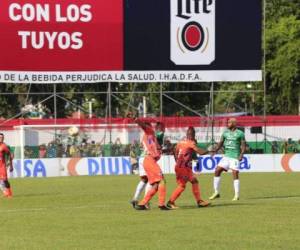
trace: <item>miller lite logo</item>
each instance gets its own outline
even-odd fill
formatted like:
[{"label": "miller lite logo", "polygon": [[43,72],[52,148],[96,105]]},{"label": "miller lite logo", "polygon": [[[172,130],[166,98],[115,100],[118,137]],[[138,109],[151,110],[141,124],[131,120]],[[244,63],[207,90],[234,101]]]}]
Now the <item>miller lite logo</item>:
[{"label": "miller lite logo", "polygon": [[170,44],[171,52],[171,60],[177,65],[210,65],[215,59],[215,0],[171,0],[171,46]]}]

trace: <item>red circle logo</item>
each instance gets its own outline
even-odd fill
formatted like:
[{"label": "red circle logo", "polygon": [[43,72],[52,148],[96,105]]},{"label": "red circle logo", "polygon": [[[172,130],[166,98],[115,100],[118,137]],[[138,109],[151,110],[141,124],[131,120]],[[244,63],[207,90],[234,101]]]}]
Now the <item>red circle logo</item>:
[{"label": "red circle logo", "polygon": [[184,47],[191,51],[195,51],[197,50],[203,45],[204,41],[204,32],[202,26],[198,23],[193,21],[186,24],[183,28],[182,32],[181,37]]}]

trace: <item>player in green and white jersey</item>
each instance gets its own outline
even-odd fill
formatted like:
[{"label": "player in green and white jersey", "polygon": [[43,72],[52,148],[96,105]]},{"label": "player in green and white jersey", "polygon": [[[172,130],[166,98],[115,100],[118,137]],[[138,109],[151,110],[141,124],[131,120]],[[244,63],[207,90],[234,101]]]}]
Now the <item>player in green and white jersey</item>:
[{"label": "player in green and white jersey", "polygon": [[233,118],[228,119],[227,128],[223,133],[220,141],[214,151],[217,152],[224,145],[224,155],[220,162],[219,162],[217,167],[215,171],[214,182],[213,180],[214,194],[208,199],[213,200],[220,197],[220,187],[221,173],[230,169],[232,170],[233,178],[234,192],[235,192],[234,196],[233,201],[239,200],[240,183],[239,178],[239,163],[242,159],[246,148],[245,138],[244,133],[240,130],[236,128],[236,120],[237,119]]}]

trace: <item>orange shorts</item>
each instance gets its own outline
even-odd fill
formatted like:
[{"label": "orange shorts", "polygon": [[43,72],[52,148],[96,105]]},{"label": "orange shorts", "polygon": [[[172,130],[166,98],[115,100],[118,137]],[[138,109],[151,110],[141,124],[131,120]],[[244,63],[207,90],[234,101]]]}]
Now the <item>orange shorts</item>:
[{"label": "orange shorts", "polygon": [[157,163],[155,159],[154,159],[150,156],[146,156],[143,161],[144,169],[148,178],[148,182],[151,184],[161,181],[163,179],[163,175],[160,167]]},{"label": "orange shorts", "polygon": [[177,183],[180,184],[186,184],[188,182],[192,182],[192,181],[195,177],[191,168],[185,167],[175,167],[176,179]]},{"label": "orange shorts", "polygon": [[0,164],[0,180],[4,181],[7,180],[7,172],[6,165],[2,164]]}]

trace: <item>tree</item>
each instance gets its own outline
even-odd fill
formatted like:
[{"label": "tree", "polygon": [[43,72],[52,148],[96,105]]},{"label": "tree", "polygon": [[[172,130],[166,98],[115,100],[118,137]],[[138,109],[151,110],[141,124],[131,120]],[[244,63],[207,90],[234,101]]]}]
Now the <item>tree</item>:
[{"label": "tree", "polygon": [[[275,1],[270,1],[268,6],[273,8],[268,13],[271,15],[266,18],[270,18],[266,27],[266,57],[267,91],[268,113],[277,114],[298,114],[298,101],[300,89],[300,77],[299,73],[300,57],[300,24],[299,15],[300,4],[295,1]],[[275,8],[278,12],[274,12]]]}]

